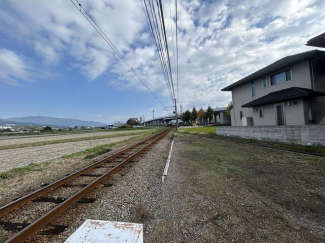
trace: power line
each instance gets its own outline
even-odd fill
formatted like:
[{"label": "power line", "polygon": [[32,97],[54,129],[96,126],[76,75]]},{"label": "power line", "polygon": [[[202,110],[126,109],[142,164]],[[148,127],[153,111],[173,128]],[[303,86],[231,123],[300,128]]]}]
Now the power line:
[{"label": "power line", "polygon": [[177,0],[175,0],[175,14],[176,18],[175,16],[176,24],[176,55],[177,63],[176,61],[177,65],[176,71],[177,79],[177,99],[179,99],[178,87],[179,75],[178,70],[179,72],[178,67],[178,36],[177,32],[178,34],[177,29],[178,31],[177,24],[177,19],[178,21],[177,14]]},{"label": "power line", "polygon": [[[152,33],[152,35],[154,39],[159,56],[162,67],[165,77],[166,83],[170,93],[171,97],[172,100],[173,98],[173,93],[172,95],[171,85],[169,81],[170,78],[169,75],[168,71],[165,57],[163,49],[163,46],[161,42],[161,35],[157,22],[158,22],[156,17],[155,12],[153,5],[149,2],[151,15],[149,12],[146,4],[144,1],[145,11],[147,11],[148,17],[148,21],[150,25]],[[151,18],[153,22],[151,25]]]},{"label": "power line", "polygon": [[148,86],[139,76],[133,68],[126,60],[122,55],[117,49],[115,46],[109,39],[106,35],[101,29],[77,0],[75,1],[78,3],[79,7],[72,1],[74,0],[70,0],[72,3],[80,12],[85,18],[100,35],[104,40],[113,50],[118,56],[125,64],[137,78],[148,90],[160,104],[161,104],[163,108],[165,106],[163,104],[151,90]]},{"label": "power line", "polygon": [[168,89],[171,96],[172,102],[173,100],[173,93],[171,83],[171,77],[168,69],[167,58],[165,50],[163,43],[162,34],[163,36],[162,30],[160,30],[162,25],[158,23],[160,19],[157,19],[156,12],[155,8],[153,3],[149,1],[148,6],[149,4],[149,10],[148,10],[146,2],[144,0],[144,4],[146,8],[149,23],[152,28],[152,34],[154,38],[156,45],[157,51],[159,55],[162,64],[162,68],[165,76]]},{"label": "power line", "polygon": [[[174,86],[173,75],[171,65],[170,56],[167,38],[166,31],[162,2],[161,0],[147,0],[150,11],[148,10],[146,0],[143,0],[143,5],[145,6],[145,10],[147,14],[147,19],[149,23],[154,41],[157,49],[158,55],[161,61],[163,71],[166,78],[167,86],[171,92],[172,100],[175,109],[176,129],[177,130],[178,123],[177,110],[178,86],[178,81],[177,79],[177,95],[176,97]],[[178,49],[176,45],[177,52],[176,50],[177,58],[177,63],[174,62],[176,70],[176,74],[178,80],[178,51]],[[172,26],[171,24],[172,44],[174,52],[175,54]],[[171,23],[172,24],[170,0],[169,1],[169,6]],[[175,6],[176,16],[177,19],[177,6]],[[155,6],[154,2],[156,3],[157,13],[155,9]],[[176,27],[176,38],[177,36],[177,25]],[[178,42],[175,43],[178,45]],[[174,60],[175,62],[175,55]]]},{"label": "power line", "polygon": [[[169,51],[168,46],[166,34],[166,30],[165,27],[163,11],[162,6],[161,0],[159,0],[160,8],[160,14],[161,20],[163,27],[163,32],[165,43],[167,55],[169,68],[171,79],[172,88],[174,99],[176,99],[174,89],[172,74],[171,67]],[[156,0],[157,6],[158,8],[158,0]]]},{"label": "power line", "polygon": [[[173,21],[172,18],[171,5],[170,0],[169,1],[170,17],[170,25],[172,37],[172,41],[173,51],[174,60],[175,70],[176,68],[176,54],[175,50],[174,37],[172,25]],[[177,85],[177,99],[179,99],[178,94],[178,82]],[[177,28],[175,31],[177,32]]]}]

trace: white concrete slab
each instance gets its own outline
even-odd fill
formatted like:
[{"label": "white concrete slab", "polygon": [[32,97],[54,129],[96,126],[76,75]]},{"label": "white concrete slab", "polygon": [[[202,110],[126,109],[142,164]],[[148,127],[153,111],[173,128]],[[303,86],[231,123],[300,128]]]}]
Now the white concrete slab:
[{"label": "white concrete slab", "polygon": [[123,222],[106,221],[98,220],[92,220],[88,219],[64,242],[69,243],[102,243],[143,243],[143,225],[139,224]]}]

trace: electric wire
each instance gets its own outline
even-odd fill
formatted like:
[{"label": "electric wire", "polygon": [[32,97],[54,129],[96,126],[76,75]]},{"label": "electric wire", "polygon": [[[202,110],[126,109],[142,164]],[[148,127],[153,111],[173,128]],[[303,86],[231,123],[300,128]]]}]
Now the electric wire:
[{"label": "electric wire", "polygon": [[[157,41],[156,45],[157,45],[158,54],[159,54],[163,68],[164,74],[165,72],[167,86],[169,90],[171,97],[172,101],[173,100],[173,96],[172,89],[170,82],[170,77],[167,66],[165,54],[161,39],[161,33],[157,23],[158,21],[156,17],[155,10],[153,4],[149,2],[150,16],[149,13],[148,11],[149,21],[152,19],[153,22],[152,27],[153,25],[152,35],[156,37]],[[147,4],[144,1],[145,5]]]},{"label": "electric wire", "polygon": [[137,78],[148,90],[154,97],[162,106],[162,107],[166,107],[163,104],[148,86],[139,76],[133,68],[125,59],[115,46],[109,39],[106,35],[100,28],[78,1],[79,0],[76,0],[77,4],[78,2],[79,8],[73,0],[70,0],[72,3],[80,12],[85,18],[100,35],[104,40],[113,50],[118,56],[125,64]]},{"label": "electric wire", "polygon": [[[166,30],[165,27],[163,11],[162,4],[161,0],[159,0],[160,12],[159,17],[160,15],[160,20],[163,28],[162,28],[165,44],[165,46],[167,58],[169,69],[170,74],[171,78],[171,82],[173,94],[174,99],[176,99],[175,94],[173,80],[171,68],[170,58],[168,46],[166,34]],[[157,8],[158,6],[158,0],[156,0]]]},{"label": "electric wire", "polygon": [[179,84],[179,66],[178,61],[179,63],[178,56],[178,31],[177,22],[178,18],[177,13],[177,0],[175,0],[175,16],[176,32],[176,58],[177,62],[176,60],[177,65],[176,69],[176,73],[177,79],[176,77],[177,87],[177,98],[179,101],[179,92],[178,94],[179,90],[178,86]]},{"label": "electric wire", "polygon": [[[176,57],[174,37],[172,25],[173,24],[172,13],[171,8],[171,4],[170,0],[169,1],[170,17],[170,26],[172,38],[173,54],[174,60],[175,72],[176,74]],[[176,91],[177,95],[176,97],[178,100],[178,83],[177,86],[177,93]],[[177,28],[175,31],[177,32]]]},{"label": "electric wire", "polygon": [[167,85],[173,103],[176,98],[174,88],[173,78],[172,76],[170,59],[169,55],[167,39],[162,11],[162,7],[161,2],[156,1],[156,4],[154,4],[154,0],[143,0],[143,4],[142,4],[144,12],[147,17],[148,24],[150,28],[151,32],[158,54]]}]

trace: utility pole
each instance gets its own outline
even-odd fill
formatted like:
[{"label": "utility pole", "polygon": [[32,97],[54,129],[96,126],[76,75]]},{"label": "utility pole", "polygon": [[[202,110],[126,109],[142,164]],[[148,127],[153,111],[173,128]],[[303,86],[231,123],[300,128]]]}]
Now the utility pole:
[{"label": "utility pole", "polygon": [[154,109],[153,111],[153,121],[154,119]]},{"label": "utility pole", "polygon": [[178,129],[178,121],[177,108],[177,101],[175,98],[174,102],[175,100],[175,111],[176,125],[176,133]]}]

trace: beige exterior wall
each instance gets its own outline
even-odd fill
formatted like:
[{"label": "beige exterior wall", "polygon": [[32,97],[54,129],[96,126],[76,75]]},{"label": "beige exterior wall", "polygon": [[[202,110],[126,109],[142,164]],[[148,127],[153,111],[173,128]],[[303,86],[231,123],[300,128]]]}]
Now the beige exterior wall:
[{"label": "beige exterior wall", "polygon": [[[261,120],[258,116],[258,110],[251,108],[242,108],[241,106],[251,101],[252,101],[252,92],[251,83],[247,83],[232,90],[233,109],[232,116],[232,126],[242,126],[242,123],[240,119],[240,111],[244,112],[243,113],[243,117],[253,117],[254,125],[276,125],[276,116],[274,108],[274,104],[265,106],[264,114],[265,118]],[[255,85],[255,99],[259,98],[268,94],[272,92],[292,87],[300,87],[305,88],[312,89],[311,73],[310,72],[309,61],[305,61],[291,67],[292,77],[290,81],[283,82],[283,83],[271,86],[270,81],[270,75],[266,76],[267,82],[267,87],[263,89],[263,83],[262,78],[254,81]],[[291,107],[284,106],[285,118],[288,125],[305,125],[305,118],[304,114],[296,114],[297,110],[301,113],[304,109],[302,99],[297,104]],[[325,109],[325,103],[324,106]]]},{"label": "beige exterior wall", "polygon": [[253,112],[253,108],[242,108],[241,106],[246,103],[250,102],[252,100],[251,93],[251,84],[249,83],[236,88],[232,91],[233,108],[233,112],[234,116],[231,121],[232,122],[232,126],[240,126],[242,125],[240,117],[240,111],[244,112],[243,113],[243,117],[252,117]]},{"label": "beige exterior wall", "polygon": [[[304,111],[304,101],[301,99],[294,99],[296,100],[292,100],[288,103],[289,102],[280,102],[272,104],[262,105],[264,106],[255,107],[253,110],[253,115],[254,125],[257,126],[273,125],[277,125],[276,112],[276,105],[282,105],[283,107],[284,119],[285,125],[304,125],[309,123],[306,123],[307,118],[305,118],[305,114],[308,113]],[[259,113],[260,109],[263,109],[264,117],[262,118],[259,117]]]}]

